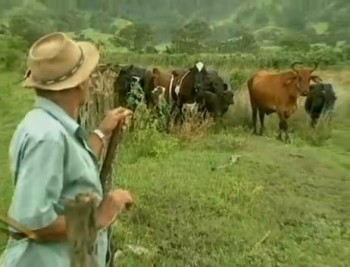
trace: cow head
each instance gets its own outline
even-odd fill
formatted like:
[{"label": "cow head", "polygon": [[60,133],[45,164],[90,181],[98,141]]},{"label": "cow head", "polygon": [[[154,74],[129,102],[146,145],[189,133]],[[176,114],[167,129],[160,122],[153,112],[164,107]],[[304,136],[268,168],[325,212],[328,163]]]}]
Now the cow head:
[{"label": "cow head", "polygon": [[159,83],[160,70],[157,68],[153,68],[152,73],[151,71],[150,81],[150,85],[149,85],[152,90],[158,87]]},{"label": "cow head", "polygon": [[198,61],[194,66],[189,69],[191,75],[192,74],[194,78],[194,87],[195,93],[196,93],[201,90],[203,90],[205,77],[207,76],[207,72],[204,63],[200,61]]},{"label": "cow head", "polygon": [[144,85],[144,80],[146,73],[146,69],[138,67],[133,65],[128,65],[130,66],[125,67],[120,70],[119,75],[115,82],[118,87],[119,90],[128,92],[138,83],[142,88]]},{"label": "cow head", "polygon": [[220,77],[216,71],[212,71],[207,74],[210,74],[206,77],[205,81],[205,84],[204,89],[212,92],[216,94],[219,94],[223,92],[228,90],[229,86],[224,80],[221,76]]},{"label": "cow head", "polygon": [[234,104],[234,94],[233,90],[227,87],[225,91],[222,92],[218,95],[220,100],[221,111],[221,115],[223,115],[228,111],[229,107],[229,106]]},{"label": "cow head", "polygon": [[314,66],[313,68],[301,68],[297,69],[294,67],[298,64],[303,64],[300,62],[293,62],[292,66],[291,64],[291,70],[292,68],[293,75],[286,80],[285,84],[288,85],[292,85],[294,82],[300,95],[305,96],[309,94],[310,81],[318,82],[322,81],[320,77],[316,75],[313,75],[313,72],[317,69],[318,65],[317,61],[316,63],[315,61]]},{"label": "cow head", "polygon": [[119,94],[120,104],[124,105],[127,101],[128,95],[134,91],[139,91],[144,88],[146,74],[147,70],[143,68],[132,65],[130,65],[120,69],[119,74],[117,78],[114,83],[114,86],[117,90]]}]

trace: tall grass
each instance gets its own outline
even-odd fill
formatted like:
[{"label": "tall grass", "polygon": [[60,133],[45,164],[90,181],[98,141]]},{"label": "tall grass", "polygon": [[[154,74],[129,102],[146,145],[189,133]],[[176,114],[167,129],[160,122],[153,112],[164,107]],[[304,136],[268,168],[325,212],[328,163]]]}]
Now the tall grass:
[{"label": "tall grass", "polygon": [[[187,116],[182,126],[171,124],[170,133],[184,141],[188,141],[204,137],[215,129],[218,130],[238,128],[250,133],[252,124],[252,118],[249,95],[245,81],[257,70],[253,69],[245,69],[239,70],[235,68],[228,68],[225,66],[216,69],[226,80],[235,85],[234,90],[234,103],[222,119],[215,122],[212,119],[203,121],[200,116]],[[350,114],[350,95],[346,90],[346,85],[350,84],[349,71],[345,70],[340,71],[336,70],[319,70],[317,72],[324,81],[333,84],[338,98],[331,118],[323,117],[320,118],[315,128],[311,128],[310,123],[310,119],[304,108],[305,97],[299,97],[298,102],[298,107],[295,113],[291,115],[288,121],[290,131],[293,139],[297,142],[305,142],[311,145],[319,146],[327,143],[331,138],[333,128],[347,122],[347,119]],[[275,113],[265,117],[265,123],[266,129],[264,135],[271,138],[277,136],[279,120],[277,114]],[[141,121],[147,121],[140,115]],[[209,69],[214,69],[208,62]],[[163,69],[171,69],[169,66]],[[151,68],[154,66],[150,65],[147,67]],[[172,68],[177,68],[181,66],[175,66]]]},{"label": "tall grass", "polygon": [[[161,121],[142,105],[135,111],[133,129],[125,133],[118,165],[118,169],[115,186],[131,189],[137,202],[134,208],[122,216],[115,227],[117,246],[123,251],[117,260],[119,266],[312,266],[345,266],[348,261],[348,218],[346,198],[348,194],[349,161],[345,146],[350,150],[348,139],[342,127],[348,123],[350,97],[345,86],[350,83],[350,71],[318,71],[321,77],[335,85],[338,97],[331,128],[322,120],[314,131],[309,126],[309,120],[303,108],[304,98],[300,98],[298,110],[290,118],[290,126],[294,131],[293,138],[296,144],[286,147],[269,139],[277,133],[278,121],[276,114],[268,116],[266,137],[253,137],[249,132],[251,117],[250,105],[245,80],[255,69],[240,69],[227,63],[216,69],[235,85],[235,103],[221,121],[201,121],[198,116],[187,116],[182,127],[171,125],[169,134],[158,129]],[[2,103],[0,121],[5,127],[2,133],[1,160],[2,194],[0,210],[5,213],[11,198],[12,187],[7,158],[8,143],[16,125],[32,104],[32,94],[7,85],[13,81],[7,81],[0,84],[5,88],[0,95]],[[328,137],[337,137],[336,145],[327,147],[313,147],[306,144],[322,145],[335,138]],[[134,248],[140,246],[146,249],[146,254],[138,255]],[[236,164],[229,164],[232,158],[240,154],[242,159]],[[6,245],[6,236],[0,236],[0,246]],[[2,79],[18,78],[7,74]],[[90,109],[89,116],[96,116]],[[214,64],[207,63],[210,68],[214,68]],[[185,66],[174,64],[176,68]],[[150,61],[147,66],[154,67]],[[336,133],[341,128],[341,134]]]}]

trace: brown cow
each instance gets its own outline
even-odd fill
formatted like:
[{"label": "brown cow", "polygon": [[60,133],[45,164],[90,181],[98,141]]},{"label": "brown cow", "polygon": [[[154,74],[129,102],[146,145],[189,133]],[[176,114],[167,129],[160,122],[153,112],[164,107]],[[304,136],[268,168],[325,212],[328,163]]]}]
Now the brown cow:
[{"label": "brown cow", "polygon": [[171,101],[171,92],[174,90],[175,86],[176,78],[171,72],[158,69],[159,68],[154,68],[152,71],[152,76],[150,80],[150,84],[148,86],[151,88],[153,88],[152,92],[154,103],[157,107],[159,99],[163,99],[168,103],[172,102]]},{"label": "brown cow", "polygon": [[[221,96],[225,98],[229,97],[228,92],[228,86],[218,74],[216,71],[205,71],[203,63],[198,62],[195,66],[189,69],[181,70],[177,70],[172,72],[162,71],[156,68],[152,70],[153,76],[151,79],[151,88],[153,88],[153,96],[155,105],[159,107],[160,102],[166,102],[172,106],[172,113],[177,106],[182,114],[185,108],[195,109],[196,103],[199,99],[197,99],[200,92],[204,92],[211,93],[216,99]],[[218,108],[226,104],[220,102],[226,102],[228,101],[218,101]]]},{"label": "brown cow", "polygon": [[160,71],[158,68],[153,69],[153,75],[150,82],[151,84],[150,88],[154,88],[153,92],[153,96],[157,99],[163,98],[172,106],[170,112],[173,113],[177,107],[178,108],[180,117],[182,114],[183,108],[185,104],[191,104],[195,102],[196,93],[203,88],[204,84],[203,82],[207,76],[207,72],[202,62],[199,62],[192,67],[186,70],[176,70],[169,73],[164,71]]},{"label": "brown cow", "polygon": [[[172,72],[158,69],[157,67],[152,70],[152,76],[150,80],[149,88],[153,88],[152,92],[153,102],[155,109],[159,112],[165,112],[164,108],[168,107],[170,106],[172,110],[166,111],[171,113],[178,104],[177,100],[176,86],[181,78],[181,74],[185,74],[187,72],[181,70]],[[183,103],[182,112],[186,109],[188,105],[193,105],[197,103],[187,104],[189,103]]]},{"label": "brown cow", "polygon": [[277,138],[282,141],[282,132],[285,132],[285,142],[289,142],[290,138],[288,134],[288,128],[287,119],[296,111],[297,105],[297,100],[299,95],[304,96],[308,95],[310,83],[311,80],[316,81],[320,80],[320,77],[312,74],[318,68],[318,63],[315,63],[314,68],[304,68],[296,69],[295,64],[302,64],[299,62],[294,62],[291,66],[292,70],[279,73],[273,73],[265,71],[259,71],[249,79],[247,83],[248,87],[252,111],[253,133],[257,134],[257,116],[258,112],[261,125],[259,134],[262,135],[264,130],[264,117],[272,113],[277,112],[279,119],[279,133]]}]

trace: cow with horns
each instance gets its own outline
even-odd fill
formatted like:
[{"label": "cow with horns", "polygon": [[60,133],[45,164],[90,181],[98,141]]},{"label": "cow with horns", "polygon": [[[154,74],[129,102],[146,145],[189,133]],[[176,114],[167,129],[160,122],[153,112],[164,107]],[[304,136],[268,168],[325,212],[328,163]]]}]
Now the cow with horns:
[{"label": "cow with horns", "polygon": [[286,133],[285,134],[284,142],[290,142],[290,138],[288,132],[288,128],[287,119],[297,110],[297,105],[298,95],[307,96],[309,92],[310,81],[318,82],[321,80],[319,76],[312,74],[318,68],[318,63],[315,63],[314,68],[301,68],[297,69],[294,67],[302,62],[294,62],[291,66],[291,70],[278,73],[274,73],[266,71],[260,71],[253,75],[247,82],[252,112],[253,133],[257,135],[257,116],[259,113],[260,125],[260,129],[259,134],[262,135],[264,130],[264,119],[265,115],[269,115],[276,112],[279,118],[279,133],[277,138],[282,141],[282,132]]}]

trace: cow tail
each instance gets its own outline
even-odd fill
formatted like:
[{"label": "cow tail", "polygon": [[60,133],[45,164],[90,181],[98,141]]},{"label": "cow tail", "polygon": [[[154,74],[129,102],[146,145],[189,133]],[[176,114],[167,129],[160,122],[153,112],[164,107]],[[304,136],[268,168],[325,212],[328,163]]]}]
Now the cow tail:
[{"label": "cow tail", "polygon": [[253,107],[253,103],[254,105],[252,97],[253,83],[255,76],[254,74],[252,77],[248,79],[247,84],[249,95],[252,107]]},{"label": "cow tail", "polygon": [[248,79],[247,84],[248,90],[251,91],[252,89],[253,82],[255,75],[253,76],[252,77]]}]

